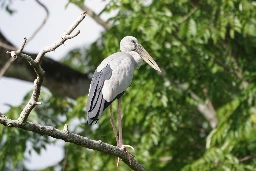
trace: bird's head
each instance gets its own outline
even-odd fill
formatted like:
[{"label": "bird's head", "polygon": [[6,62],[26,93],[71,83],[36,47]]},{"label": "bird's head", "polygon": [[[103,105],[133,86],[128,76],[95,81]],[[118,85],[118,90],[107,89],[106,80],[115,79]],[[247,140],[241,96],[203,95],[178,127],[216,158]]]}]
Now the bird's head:
[{"label": "bird's head", "polygon": [[157,64],[149,54],[143,47],[142,45],[138,43],[138,41],[135,37],[131,36],[127,36],[123,38],[120,43],[120,50],[123,52],[129,52],[133,51],[138,53],[143,60],[147,63],[153,68],[158,71],[161,72],[161,71]]}]

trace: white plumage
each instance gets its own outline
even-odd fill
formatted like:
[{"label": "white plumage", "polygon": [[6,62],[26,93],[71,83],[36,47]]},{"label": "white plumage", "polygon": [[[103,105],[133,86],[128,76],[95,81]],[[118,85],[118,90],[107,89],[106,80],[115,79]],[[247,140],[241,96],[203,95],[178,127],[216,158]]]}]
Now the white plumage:
[{"label": "white plumage", "polygon": [[[109,80],[105,80],[104,85],[102,89],[103,98],[107,101],[110,102],[119,94],[123,92],[130,86],[132,82],[133,74],[135,67],[138,66],[138,65],[134,59],[133,56],[128,53],[123,52],[119,52],[110,56],[104,60],[102,62],[98,67],[97,70],[98,72],[108,64],[112,70],[112,74]],[[140,62],[141,64],[142,60],[140,57]]]},{"label": "white plumage", "polygon": [[[136,38],[131,36],[126,36],[121,40],[120,44],[120,48],[121,52],[114,53],[102,61],[100,65],[97,68],[93,76],[92,81],[90,86],[89,95],[86,108],[87,114],[87,123],[89,124],[96,123],[102,114],[102,113],[110,104],[111,118],[111,123],[114,130],[115,135],[118,147],[123,148],[128,146],[122,145],[122,135],[121,112],[121,97],[125,91],[132,83],[133,73],[135,69],[139,68],[143,60],[156,70],[161,72],[157,64],[143,47],[143,46],[139,44]],[[112,109],[111,104],[115,99],[118,99],[118,114],[119,136],[117,133],[112,113]]]}]

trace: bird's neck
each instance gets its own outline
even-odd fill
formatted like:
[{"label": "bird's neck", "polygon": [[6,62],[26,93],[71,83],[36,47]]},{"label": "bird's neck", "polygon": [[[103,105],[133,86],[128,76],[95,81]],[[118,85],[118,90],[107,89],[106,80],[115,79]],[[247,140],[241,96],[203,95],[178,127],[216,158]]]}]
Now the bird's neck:
[{"label": "bird's neck", "polygon": [[143,60],[137,52],[132,51],[130,52],[126,52],[132,56],[135,62],[135,69],[138,69],[141,65],[143,61]]}]

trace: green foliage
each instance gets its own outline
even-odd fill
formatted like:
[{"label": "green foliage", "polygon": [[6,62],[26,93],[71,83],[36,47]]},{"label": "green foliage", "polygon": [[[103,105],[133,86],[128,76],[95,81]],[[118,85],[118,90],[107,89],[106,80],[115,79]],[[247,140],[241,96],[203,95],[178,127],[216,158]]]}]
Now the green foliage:
[{"label": "green foliage", "polygon": [[[89,47],[72,50],[62,62],[83,72],[92,74],[102,59],[119,50],[119,42],[124,36],[131,35],[135,36],[156,61],[162,70],[161,75],[144,63],[134,74],[134,81],[123,97],[122,111],[124,115],[123,119],[124,143],[132,145],[135,149],[133,153],[138,161],[149,170],[255,170],[256,156],[256,113],[255,109],[256,103],[256,84],[255,80],[256,70],[255,56],[256,52],[256,2],[249,0],[239,0],[215,1],[207,0],[203,1],[195,0],[189,1],[185,0],[139,1],[117,1],[111,0],[101,13],[108,13],[115,10],[119,13],[107,21],[114,25],[111,29],[103,33],[101,38]],[[97,129],[84,124],[86,115],[84,109],[87,99],[86,95],[74,101],[46,93],[41,96],[44,105],[37,107],[33,114],[33,121],[61,128],[65,123],[76,122],[72,127],[72,131],[96,140],[100,140],[112,144],[116,144],[109,118],[109,110],[105,111],[100,119]],[[115,170],[116,157],[103,154],[67,143],[65,147],[65,158],[57,165],[67,170]],[[14,169],[23,159],[27,141],[44,141],[30,133],[22,132],[23,136],[17,136],[12,140],[3,137],[22,134],[17,130],[0,127],[1,135],[1,142],[13,143],[20,142],[16,150],[20,156],[15,158],[4,151],[11,147],[6,143],[1,146],[4,150],[0,152],[0,160],[6,155],[5,161],[12,161]],[[198,110],[198,103],[212,104],[219,122],[217,126],[212,129],[208,122]],[[16,119],[21,107],[9,111],[8,116]],[[119,170],[129,170],[125,164],[121,164]],[[186,91],[180,89],[179,84],[187,86]],[[1,168],[11,167],[8,165],[0,163]],[[192,97],[191,92],[197,95],[201,100]],[[114,112],[117,106],[114,101]],[[45,170],[53,170],[53,166]],[[36,145],[32,149],[37,150]]]}]

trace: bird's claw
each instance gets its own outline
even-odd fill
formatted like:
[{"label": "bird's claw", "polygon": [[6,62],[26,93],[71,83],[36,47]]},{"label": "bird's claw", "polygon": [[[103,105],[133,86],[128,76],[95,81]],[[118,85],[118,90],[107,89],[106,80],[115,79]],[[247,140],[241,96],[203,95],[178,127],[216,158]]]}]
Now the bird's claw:
[{"label": "bird's claw", "polygon": [[125,150],[125,148],[131,148],[133,150],[135,149],[130,145],[121,145],[121,147],[119,147],[120,149]]},{"label": "bird's claw", "polygon": [[[119,148],[125,151],[127,155],[130,165],[131,165],[131,157],[134,157],[134,155],[133,155],[129,152],[128,151],[126,148],[127,148],[127,147],[132,149],[133,151],[134,149],[132,146],[128,145],[121,145],[121,147],[118,146],[118,148]],[[117,162],[117,166],[118,168],[121,159],[118,157]]]}]

